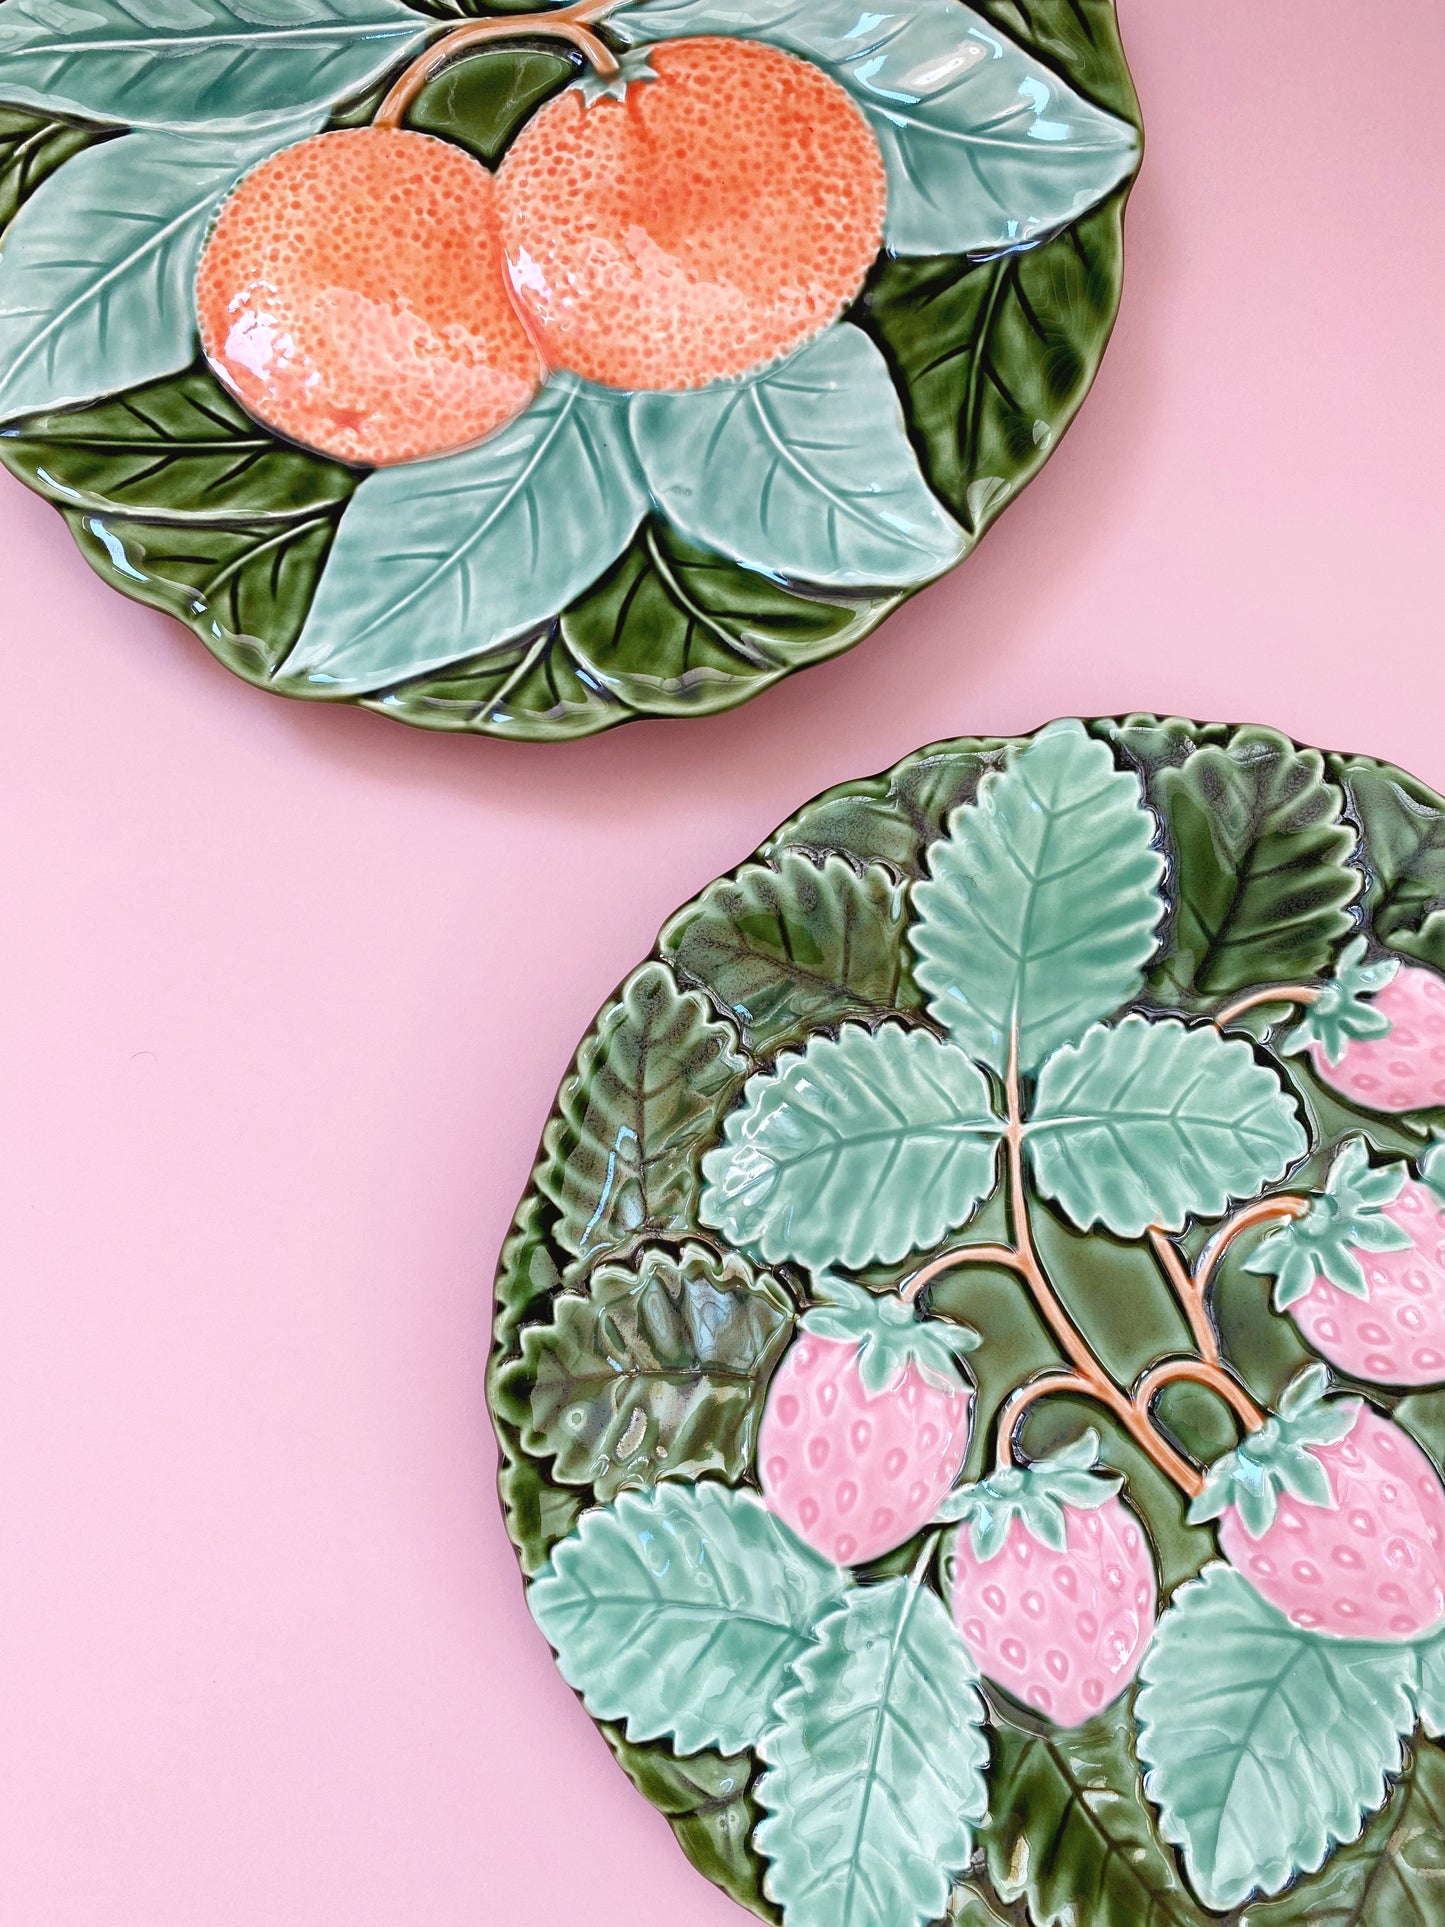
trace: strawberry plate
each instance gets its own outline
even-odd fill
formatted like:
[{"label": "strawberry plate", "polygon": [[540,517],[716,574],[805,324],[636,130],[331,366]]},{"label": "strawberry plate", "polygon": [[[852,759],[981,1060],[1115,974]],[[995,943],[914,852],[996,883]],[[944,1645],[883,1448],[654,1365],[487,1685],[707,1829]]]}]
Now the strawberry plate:
[{"label": "strawberry plate", "polygon": [[676,915],[582,1041],[500,1263],[490,1401],[502,1449],[501,1495],[535,1619],[625,1772],[668,1816],[688,1857],[748,1910],[785,1927],[1291,1926],[1445,1921],[1445,1131],[1445,800],[1373,759],[1305,750],[1274,731],[1138,717],[1054,724],[1027,739],[950,741],[822,796]]},{"label": "strawberry plate", "polygon": [[913,0],[862,14],[851,0],[592,0],[476,11],[468,0],[0,0],[0,460],[62,510],[87,561],[120,591],[181,618],[226,666],[256,685],[293,697],[357,703],[414,724],[541,741],[582,736],[636,716],[716,713],[861,640],[905,597],[955,566],[1042,464],[1083,403],[1120,299],[1123,212],[1142,142],[1111,0]]}]

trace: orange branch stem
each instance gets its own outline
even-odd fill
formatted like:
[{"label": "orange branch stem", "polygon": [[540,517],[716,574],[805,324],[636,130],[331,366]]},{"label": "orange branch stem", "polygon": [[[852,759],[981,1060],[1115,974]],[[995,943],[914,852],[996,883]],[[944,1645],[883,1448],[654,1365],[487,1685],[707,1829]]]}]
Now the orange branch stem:
[{"label": "orange branch stem", "polygon": [[1258,1200],[1238,1211],[1215,1231],[1204,1246],[1194,1271],[1194,1287],[1202,1304],[1216,1270],[1227,1249],[1237,1237],[1260,1224],[1279,1219],[1297,1219],[1309,1211],[1310,1205],[1308,1199],[1292,1194],[1280,1194]]},{"label": "orange branch stem", "polygon": [[1139,1411],[1147,1416],[1155,1397],[1170,1383],[1184,1381],[1194,1383],[1212,1391],[1226,1402],[1247,1432],[1258,1432],[1266,1422],[1266,1415],[1241,1384],[1220,1365],[1191,1358],[1181,1357],[1161,1362],[1146,1373],[1135,1390],[1133,1401]]},{"label": "orange branch stem", "polygon": [[399,128],[407,111],[429,80],[455,57],[478,46],[505,39],[536,37],[561,39],[579,49],[598,73],[609,78],[621,70],[617,57],[586,24],[602,18],[618,4],[618,0],[575,0],[575,4],[542,13],[499,16],[465,22],[442,35],[411,62],[390,89],[373,120],[375,126]]},{"label": "orange branch stem", "polygon": [[1219,1359],[1218,1341],[1205,1302],[1205,1292],[1198,1278],[1191,1274],[1174,1242],[1160,1226],[1150,1226],[1148,1236],[1152,1249],[1184,1312],[1200,1355],[1208,1364],[1217,1364]]}]

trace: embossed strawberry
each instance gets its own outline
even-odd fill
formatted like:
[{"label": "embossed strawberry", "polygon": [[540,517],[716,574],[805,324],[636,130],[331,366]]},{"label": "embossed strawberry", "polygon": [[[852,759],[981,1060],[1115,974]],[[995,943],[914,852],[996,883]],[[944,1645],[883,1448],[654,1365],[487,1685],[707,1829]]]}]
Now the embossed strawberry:
[{"label": "embossed strawberry", "polygon": [[955,1361],[979,1342],[975,1333],[958,1325],[919,1318],[909,1302],[826,1277],[770,1385],[759,1433],[758,1459],[764,1500],[809,1546],[842,1566],[865,1563],[903,1544],[928,1523],[961,1470],[968,1444],[973,1391]]},{"label": "embossed strawberry", "polygon": [[1217,1519],[1220,1546],[1229,1561],[1267,1601],[1303,1629],[1348,1637],[1389,1641],[1417,1638],[1445,1624],[1445,1489],[1433,1464],[1410,1435],[1356,1398],[1327,1398],[1328,1371],[1320,1364],[1299,1375],[1283,1395],[1279,1413],[1212,1468],[1204,1489],[1189,1510],[1191,1524]]},{"label": "embossed strawberry", "polygon": [[1271,1233],[1245,1263],[1246,1270],[1275,1278],[1274,1307],[1290,1314],[1312,1347],[1350,1376],[1389,1385],[1416,1386],[1445,1381],[1445,1217],[1440,1198],[1428,1183],[1413,1179],[1403,1161],[1371,1167],[1363,1138],[1345,1140],[1333,1160],[1322,1195],[1313,1201],[1308,1212]]},{"label": "embossed strawberry", "polygon": [[1154,1626],[1158,1582],[1142,1525],[1116,1495],[1122,1480],[1094,1472],[1099,1441],[1093,1433],[1055,1455],[1001,1473],[947,1497],[939,1515],[963,1523],[951,1550],[952,1615],[979,1669],[1019,1699],[1063,1726],[1079,1725],[1116,1699],[1134,1677]]},{"label": "embossed strawberry", "polygon": [[1429,967],[1404,964],[1393,958],[1365,964],[1365,939],[1357,938],[1347,947],[1334,974],[1282,1046],[1287,1052],[1308,1052],[1321,1079],[1357,1105],[1378,1111],[1394,1113],[1445,1106],[1445,979]]}]

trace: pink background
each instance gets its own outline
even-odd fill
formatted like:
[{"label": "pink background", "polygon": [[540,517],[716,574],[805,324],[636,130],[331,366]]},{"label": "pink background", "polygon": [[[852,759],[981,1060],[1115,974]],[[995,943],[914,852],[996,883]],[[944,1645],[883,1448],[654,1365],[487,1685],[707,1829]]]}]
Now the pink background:
[{"label": "pink background", "polygon": [[950,733],[1020,731],[1059,714],[1150,708],[1274,723],[1306,740],[1392,757],[1445,788],[1440,675],[1445,276],[1445,17],[1438,0],[1122,0],[1151,146],[1132,211],[1125,313],[1092,400],[1046,472],[956,577],[920,597],[868,644],[722,720],[640,725],[572,748],[426,737],[359,712],[288,705],[233,681],[178,627],[117,597],[87,572],[51,509],[0,479],[4,968],[0,1172],[0,1916],[17,1927],[524,1927],[585,1917],[591,1927],[725,1927],[744,1916],[689,1869],[664,1826],[615,1769],[529,1622],[496,1504],[483,1387],[491,1268],[560,1075],[595,1010],[677,904],[736,862],[807,795]]}]

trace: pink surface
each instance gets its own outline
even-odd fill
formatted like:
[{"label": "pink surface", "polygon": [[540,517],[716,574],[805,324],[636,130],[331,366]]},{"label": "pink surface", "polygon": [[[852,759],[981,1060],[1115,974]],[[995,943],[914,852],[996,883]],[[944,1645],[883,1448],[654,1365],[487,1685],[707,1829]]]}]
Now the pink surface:
[{"label": "pink surface", "polygon": [[1151,146],[1133,209],[1125,315],[1092,401],[1048,470],[957,576],[916,600],[865,647],[718,721],[643,725],[569,749],[429,738],[355,711],[289,706],[230,679],[180,628],[117,597],[88,574],[50,508],[0,480],[5,976],[0,1165],[0,1915],[16,1927],[503,1927],[728,1927],[745,1916],[696,1876],[610,1760],[529,1622],[496,1505],[482,1387],[491,1267],[559,1077],[593,1012],[676,905],[737,860],[808,794],[948,733],[1021,731],[1054,715],[1147,707],[1273,722],[1306,739],[1390,756],[1445,789],[1440,660],[1445,274],[1445,16],[1436,0],[1361,9],[1355,0],[1122,0]]}]

